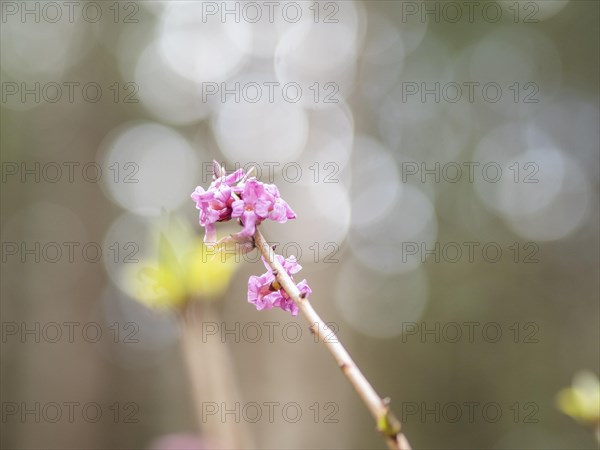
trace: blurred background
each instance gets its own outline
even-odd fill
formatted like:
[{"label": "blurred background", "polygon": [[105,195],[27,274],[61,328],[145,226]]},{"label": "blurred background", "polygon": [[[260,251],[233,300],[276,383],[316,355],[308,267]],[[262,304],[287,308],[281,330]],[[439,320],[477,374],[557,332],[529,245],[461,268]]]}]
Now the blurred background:
[{"label": "blurred background", "polygon": [[[157,232],[166,214],[175,214],[191,234],[202,235],[190,192],[211,182],[211,161],[216,158],[229,170],[255,166],[261,181],[275,182],[299,218],[284,225],[265,223],[262,231],[284,256],[296,255],[313,290],[312,304],[336,331],[379,394],[388,396],[414,448],[571,449],[598,448],[593,432],[559,411],[554,397],[581,370],[599,373],[599,212],[598,1],[550,0],[546,1],[140,2],[1,2],[1,213],[2,239],[1,446],[8,449],[61,448],[199,448],[195,436],[218,424],[247,432],[246,448],[384,448],[371,418],[321,343],[315,343],[302,316],[294,318],[280,310],[258,311],[246,301],[247,276],[265,271],[254,253],[240,261],[229,283],[211,305],[212,319],[199,323],[201,335],[188,353],[181,351],[181,328],[176,314],[153,310],[136,301],[131,277],[159,254]],[[227,402],[214,394],[211,407],[193,394],[186,359],[196,360],[196,374],[214,369],[232,383]],[[206,345],[225,358],[206,356]],[[236,228],[222,227],[220,236]]]}]

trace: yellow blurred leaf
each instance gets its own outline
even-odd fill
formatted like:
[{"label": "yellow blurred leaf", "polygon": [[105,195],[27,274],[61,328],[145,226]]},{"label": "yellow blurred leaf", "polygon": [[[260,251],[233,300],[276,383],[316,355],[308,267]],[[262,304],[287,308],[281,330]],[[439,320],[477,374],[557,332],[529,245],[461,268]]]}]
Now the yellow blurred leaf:
[{"label": "yellow blurred leaf", "polygon": [[139,301],[153,308],[179,308],[192,299],[207,301],[218,299],[225,291],[229,285],[232,276],[236,268],[235,259],[222,258],[213,251],[205,246],[202,240],[182,226],[177,226],[176,219],[170,219],[166,232],[162,231],[158,234],[157,251],[157,257],[155,261],[150,260],[141,262],[143,268],[138,270],[134,279],[136,296]]},{"label": "yellow blurred leaf", "polygon": [[581,371],[575,375],[573,382],[571,387],[563,389],[557,394],[556,401],[558,408],[565,414],[582,423],[594,426],[598,426],[600,419],[600,381],[596,375],[588,371]]}]

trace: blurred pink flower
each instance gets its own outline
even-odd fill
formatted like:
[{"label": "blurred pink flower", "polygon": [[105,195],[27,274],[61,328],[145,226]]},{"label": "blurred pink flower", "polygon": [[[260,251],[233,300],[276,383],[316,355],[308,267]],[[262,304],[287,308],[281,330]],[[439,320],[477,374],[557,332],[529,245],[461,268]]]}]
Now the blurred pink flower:
[{"label": "blurred pink flower", "polygon": [[254,177],[248,179],[242,168],[231,174],[219,176],[220,168],[215,170],[215,179],[206,191],[199,185],[191,195],[199,211],[199,224],[206,228],[204,242],[216,242],[216,230],[215,223],[229,220],[233,218],[239,218],[243,227],[242,231],[237,236],[242,238],[253,236],[258,225],[267,218],[280,223],[284,223],[289,219],[293,219],[297,216],[290,207],[281,197],[278,189],[275,185],[262,183]]},{"label": "blurred pink flower", "polygon": [[244,174],[243,169],[240,169],[235,172],[227,176],[220,177],[213,181],[206,191],[199,185],[191,195],[192,200],[196,203],[196,208],[200,210],[199,217],[199,224],[205,227],[205,242],[216,242],[216,229],[214,224],[218,222],[230,220],[232,216],[232,205],[234,201],[232,186],[243,178]]},{"label": "blurred pink flower", "polygon": [[[223,249],[232,244],[241,246],[243,252],[254,249],[254,235],[257,227],[263,220],[268,219],[281,223],[296,218],[296,214],[281,197],[278,189],[275,185],[262,183],[254,177],[249,177],[251,170],[246,174],[241,168],[228,176],[216,161],[214,166],[215,178],[206,191],[199,185],[191,195],[199,211],[199,222],[205,229],[205,243],[211,242]],[[269,309],[277,307],[294,315],[298,315],[298,307],[281,286],[269,266],[263,259],[268,272],[260,276],[251,276],[248,281],[248,301],[254,304],[258,310]],[[224,238],[217,242],[216,223],[226,221],[237,217],[243,227],[242,231]],[[277,254],[278,260],[290,277],[302,269],[293,255],[287,259]],[[302,280],[297,286],[303,296],[307,296],[312,292],[306,281]]]},{"label": "blurred pink flower", "polygon": [[268,217],[270,211],[273,207],[274,199],[266,190],[264,184],[258,181],[253,177],[246,182],[240,195],[240,199],[233,202],[232,207],[232,212],[231,217],[236,217],[241,219],[243,224],[243,230],[238,234],[244,238],[255,234],[255,226],[259,224],[263,220]]},{"label": "blurred pink flower", "polygon": [[[283,288],[279,285],[273,272],[266,262],[263,257],[263,262],[267,268],[267,272],[260,276],[250,276],[248,283],[248,302],[254,304],[258,310],[269,309],[276,307],[289,312],[295,317],[298,313],[298,307]],[[276,257],[293,281],[292,275],[300,271],[301,267],[297,262],[294,256],[285,259],[280,255],[276,255]],[[303,297],[308,297],[312,292],[306,281],[302,280],[297,286],[300,292]]]},{"label": "blurred pink flower", "polygon": [[265,188],[273,198],[273,205],[268,218],[279,223],[285,223],[289,219],[295,219],[296,217],[294,212],[287,203],[280,196],[279,190],[275,185],[271,184],[266,184]]},{"label": "blurred pink flower", "polygon": [[269,297],[273,292],[271,285],[275,280],[275,276],[270,272],[268,272],[260,276],[250,276],[248,283],[248,302],[253,303],[256,307],[257,310],[270,309],[273,307],[273,303]]}]

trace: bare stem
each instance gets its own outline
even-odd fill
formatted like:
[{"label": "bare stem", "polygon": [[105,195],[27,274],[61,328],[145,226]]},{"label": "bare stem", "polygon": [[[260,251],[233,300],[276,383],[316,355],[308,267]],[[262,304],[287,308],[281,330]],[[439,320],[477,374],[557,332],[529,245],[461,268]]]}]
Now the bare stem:
[{"label": "bare stem", "polygon": [[202,332],[201,322],[210,323],[217,323],[220,319],[211,305],[204,305],[199,302],[190,302],[181,315],[182,333],[182,342],[186,364],[189,371],[194,403],[201,434],[211,448],[227,449],[236,448],[254,448],[254,443],[245,423],[232,423],[228,421],[209,421],[203,419],[203,405],[220,403],[233,404],[240,399],[239,387],[234,376],[235,372],[228,349],[219,343],[215,344],[210,340],[206,341]]},{"label": "bare stem", "polygon": [[401,431],[400,423],[389,409],[389,399],[382,400],[354,362],[347,351],[336,336],[332,335],[332,331],[328,330],[325,323],[313,308],[308,299],[303,297],[295,284],[276,258],[273,250],[268,244],[257,227],[254,237],[255,245],[276,275],[278,282],[296,304],[309,322],[311,332],[320,338],[337,362],[339,366],[371,413],[376,421],[378,430],[384,437],[389,448],[401,450],[411,450],[409,442]]}]

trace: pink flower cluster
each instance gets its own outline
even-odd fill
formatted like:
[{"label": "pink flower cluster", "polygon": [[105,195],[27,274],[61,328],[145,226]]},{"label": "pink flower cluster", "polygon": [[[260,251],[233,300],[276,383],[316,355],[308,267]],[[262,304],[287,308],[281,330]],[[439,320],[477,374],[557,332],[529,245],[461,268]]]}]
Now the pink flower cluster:
[{"label": "pink flower cluster", "polygon": [[231,174],[220,176],[213,181],[206,191],[199,185],[191,195],[191,197],[200,211],[199,222],[205,229],[205,242],[216,242],[216,230],[215,223],[229,220],[233,218],[238,218],[243,226],[243,230],[239,233],[238,237],[246,238],[254,235],[256,226],[266,219],[274,220],[279,223],[284,223],[288,220],[296,217],[295,213],[281,197],[279,191],[275,185],[262,183],[254,177],[247,178],[242,168]]},{"label": "pink flower cluster", "polygon": [[[237,243],[251,243],[257,227],[263,220],[268,219],[281,223],[296,218],[295,213],[281,197],[276,185],[262,183],[254,177],[250,177],[240,169],[229,175],[224,174],[220,166],[215,161],[215,179],[206,191],[200,186],[190,195],[199,211],[199,222],[205,229],[204,243],[217,243],[216,223],[238,218],[243,228],[239,233],[223,239],[220,243],[230,240]],[[277,307],[289,312],[294,316],[298,314],[298,307],[283,288],[279,284],[275,275],[268,264],[263,260],[268,271],[260,276],[250,276],[248,283],[248,301],[254,304],[258,310],[269,309]],[[293,281],[292,275],[300,271],[301,267],[293,256],[287,259],[279,255],[275,255]],[[302,280],[297,286],[302,296],[306,297],[312,292],[306,281]]]},{"label": "pink flower cluster", "polygon": [[[298,307],[283,288],[279,284],[273,271],[263,258],[263,262],[268,271],[260,276],[250,276],[248,283],[248,302],[252,303],[256,306],[257,310],[270,309],[277,307],[289,312],[295,317],[298,313]],[[293,281],[292,275],[300,271],[302,267],[297,263],[294,255],[286,259],[280,255],[275,256]],[[296,285],[300,292],[301,296],[308,297],[312,292],[305,279]]]}]

